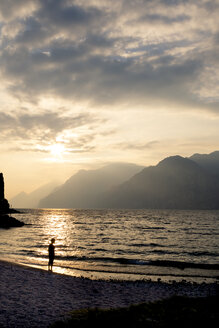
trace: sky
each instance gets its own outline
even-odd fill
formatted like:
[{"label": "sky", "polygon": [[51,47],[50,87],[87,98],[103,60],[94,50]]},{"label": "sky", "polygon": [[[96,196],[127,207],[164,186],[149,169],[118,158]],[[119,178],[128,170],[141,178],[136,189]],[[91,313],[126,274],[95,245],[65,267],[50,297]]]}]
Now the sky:
[{"label": "sky", "polygon": [[174,155],[189,156],[195,153],[209,153],[219,149],[219,0],[35,0],[0,0],[0,171],[5,175],[6,195],[9,199],[22,191],[29,192],[49,182],[56,180],[63,182],[80,169],[90,169],[99,167],[112,162],[128,162],[147,166],[156,164],[165,157]]}]

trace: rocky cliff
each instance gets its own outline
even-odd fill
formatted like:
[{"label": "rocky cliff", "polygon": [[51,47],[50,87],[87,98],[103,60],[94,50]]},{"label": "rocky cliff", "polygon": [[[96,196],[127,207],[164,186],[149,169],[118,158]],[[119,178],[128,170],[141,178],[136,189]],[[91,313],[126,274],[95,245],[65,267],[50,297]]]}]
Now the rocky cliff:
[{"label": "rocky cliff", "polygon": [[20,227],[24,225],[24,223],[6,214],[16,212],[18,212],[10,208],[9,203],[5,197],[4,188],[4,178],[2,173],[0,173],[0,228],[1,228]]},{"label": "rocky cliff", "polygon": [[7,200],[6,198],[5,200],[4,187],[4,180],[3,173],[0,173],[0,213],[8,213],[10,212],[9,208],[9,204]]},{"label": "rocky cliff", "polygon": [[4,174],[0,173],[0,200],[4,199],[4,180],[3,175]]}]

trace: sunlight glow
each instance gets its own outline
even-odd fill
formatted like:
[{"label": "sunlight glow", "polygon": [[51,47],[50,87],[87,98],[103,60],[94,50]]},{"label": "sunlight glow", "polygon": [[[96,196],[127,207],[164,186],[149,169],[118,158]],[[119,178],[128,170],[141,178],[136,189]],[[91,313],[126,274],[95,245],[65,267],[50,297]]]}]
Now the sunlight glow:
[{"label": "sunlight glow", "polygon": [[65,152],[65,148],[64,145],[60,144],[54,144],[49,147],[51,155],[55,156],[54,157],[59,159],[62,158],[63,153]]}]

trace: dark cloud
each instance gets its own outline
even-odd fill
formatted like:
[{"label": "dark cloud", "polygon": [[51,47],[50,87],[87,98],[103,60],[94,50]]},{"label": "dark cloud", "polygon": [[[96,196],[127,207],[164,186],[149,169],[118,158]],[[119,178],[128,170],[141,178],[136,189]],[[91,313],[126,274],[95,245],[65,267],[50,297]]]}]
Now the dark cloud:
[{"label": "dark cloud", "polygon": [[58,134],[66,130],[73,130],[78,127],[86,125],[91,125],[94,123],[101,122],[98,118],[91,115],[87,113],[71,116],[66,115],[62,115],[57,112],[46,112],[39,114],[23,114],[11,115],[0,112],[0,119],[1,139],[8,138],[15,138],[27,140],[28,139],[39,139],[42,141],[48,140],[55,139]]},{"label": "dark cloud", "polygon": [[204,3],[204,7],[210,14],[214,11],[217,11],[219,8],[219,2],[217,1],[209,1],[211,0],[207,1]]},{"label": "dark cloud", "polygon": [[42,6],[39,12],[39,16],[42,17],[49,19],[54,23],[66,26],[77,24],[84,25],[82,24],[89,23],[92,19],[97,19],[100,14],[99,10],[93,7],[88,8],[84,8],[76,5],[72,5],[68,6],[66,1],[60,0],[42,0],[40,1]]},{"label": "dark cloud", "polygon": [[52,131],[59,132],[64,130],[65,129],[74,128],[86,124],[84,123],[88,123],[91,119],[88,114],[83,114],[73,117],[65,116],[61,116],[61,115],[57,113],[52,112],[54,113],[48,112],[50,113],[47,113],[31,115],[24,114],[17,117],[17,121],[19,126],[25,127],[25,129],[29,130],[38,127],[46,128]]},{"label": "dark cloud", "polygon": [[160,4],[161,3],[165,5],[172,6],[186,4],[192,2],[191,0],[160,0]]},{"label": "dark cloud", "polygon": [[0,112],[0,127],[1,131],[5,129],[8,129],[10,126],[14,124],[15,120],[13,117],[7,114]]},{"label": "dark cloud", "polygon": [[23,25],[24,27],[16,37],[14,41],[16,43],[25,45],[30,43],[32,44],[36,43],[40,43],[42,44],[45,38],[46,39],[49,35],[49,34],[48,30],[41,25],[39,21],[38,21],[32,17],[30,17],[23,21]]},{"label": "dark cloud", "polygon": [[166,24],[177,23],[181,23],[187,21],[189,21],[191,18],[187,15],[184,14],[176,16],[167,16],[159,14],[147,14],[141,17],[142,22],[143,21],[146,21],[150,23],[157,23],[155,22]]},{"label": "dark cloud", "polygon": [[[110,7],[91,6],[73,2],[57,0],[40,0],[35,10],[28,16],[18,20],[22,27],[16,37],[7,39],[8,45],[1,53],[0,58],[2,75],[8,83],[10,92],[19,97],[34,101],[43,96],[51,96],[78,101],[85,100],[98,106],[125,103],[133,105],[137,103],[146,104],[151,101],[170,102],[182,105],[215,109],[218,104],[213,98],[209,105],[193,92],[194,87],[205,68],[210,66],[213,59],[213,54],[209,60],[203,50],[203,45],[199,46],[196,38],[189,38],[178,29],[175,33],[175,39],[167,38],[164,30],[165,37],[148,42],[144,39],[144,35],[130,33],[127,37],[126,28],[131,30],[133,19],[133,6],[136,6],[135,12],[135,22],[141,24],[143,18],[153,26],[160,22],[168,27],[173,26],[177,23],[181,24],[181,31],[191,19],[190,13],[182,9],[184,5],[195,4],[191,1],[176,1],[166,0],[156,1],[154,8],[149,1],[136,1],[118,2],[124,5],[117,12]],[[196,25],[194,34],[200,38],[201,29]],[[180,5],[181,10],[174,12],[172,7]],[[211,36],[212,40],[218,40],[218,34]],[[167,7],[171,5],[172,11],[168,12]],[[124,28],[119,22],[124,19]],[[205,7],[201,1],[200,7]],[[208,41],[207,34],[203,36]]]},{"label": "dark cloud", "polygon": [[83,51],[87,44],[76,47],[67,47],[61,46],[53,47],[49,56],[43,53],[31,53],[21,49],[11,54],[6,51],[2,55],[3,69],[6,76],[14,78],[16,82],[11,86],[11,90],[15,93],[22,93],[34,98],[40,94],[44,94],[58,95],[65,98],[74,99],[89,99],[94,103],[99,104],[103,103],[107,104],[111,104],[115,102],[126,101],[129,97],[131,102],[139,101],[146,102],[159,94],[164,100],[177,101],[180,96],[182,102],[187,101],[194,101],[189,89],[190,84],[197,78],[202,69],[203,63],[201,58],[187,59],[176,61],[174,56],[161,56],[149,62],[146,59],[139,62],[136,58],[122,59],[114,59],[110,56],[91,55]]},{"label": "dark cloud", "polygon": [[214,39],[214,41],[218,47],[219,45],[219,30],[216,34],[215,32]]},{"label": "dark cloud", "polygon": [[38,19],[45,25],[49,25],[49,28],[53,28],[57,31],[63,30],[67,30],[73,34],[79,32],[86,31],[88,26],[90,28],[99,26],[104,13],[95,7],[87,6],[89,7],[84,7],[74,4],[70,4],[66,1],[62,0],[40,0],[41,7],[37,14]]}]

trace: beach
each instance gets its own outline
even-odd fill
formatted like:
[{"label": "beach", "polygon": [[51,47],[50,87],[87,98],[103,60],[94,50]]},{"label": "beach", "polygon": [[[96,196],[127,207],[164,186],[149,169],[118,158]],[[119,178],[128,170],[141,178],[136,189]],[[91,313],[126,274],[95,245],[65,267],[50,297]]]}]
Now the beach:
[{"label": "beach", "polygon": [[174,282],[168,283],[160,281],[155,282],[149,281],[126,281],[104,280],[94,280],[53,273],[43,270],[20,265],[4,261],[0,261],[0,327],[47,327],[52,323],[66,317],[69,311],[77,309],[88,308],[114,308],[123,307],[144,302],[151,302],[168,298],[172,296],[205,297],[218,294],[218,284],[214,283],[209,284],[205,283],[201,284],[188,283],[184,281],[175,283]]}]

